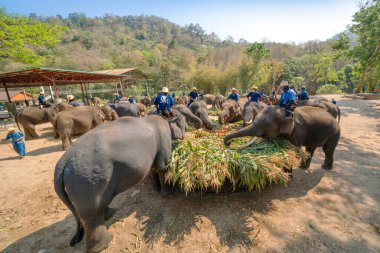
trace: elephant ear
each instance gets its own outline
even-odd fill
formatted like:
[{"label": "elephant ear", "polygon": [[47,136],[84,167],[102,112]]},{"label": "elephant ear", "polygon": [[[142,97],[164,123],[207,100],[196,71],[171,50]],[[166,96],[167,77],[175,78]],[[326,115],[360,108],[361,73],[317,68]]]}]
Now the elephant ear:
[{"label": "elephant ear", "polygon": [[282,120],[280,128],[279,133],[285,135],[289,135],[291,134],[293,130],[295,125],[294,120],[292,117],[286,117]]}]

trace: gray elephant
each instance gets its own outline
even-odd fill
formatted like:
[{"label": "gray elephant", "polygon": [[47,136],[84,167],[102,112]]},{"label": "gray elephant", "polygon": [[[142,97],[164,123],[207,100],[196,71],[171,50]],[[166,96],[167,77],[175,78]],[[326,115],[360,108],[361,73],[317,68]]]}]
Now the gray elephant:
[{"label": "gray elephant", "polygon": [[187,122],[190,123],[194,123],[197,128],[202,128],[203,124],[202,120],[198,117],[192,113],[192,112],[186,105],[180,104],[175,104],[172,108],[177,110],[184,116],[185,116]]},{"label": "gray elephant", "polygon": [[219,124],[222,125],[231,122],[235,122],[243,119],[243,113],[245,102],[241,101],[236,102],[235,100],[226,100],[222,105],[222,110],[218,115]]},{"label": "gray elephant", "polygon": [[[162,197],[166,195],[168,191],[165,185],[165,174],[172,150],[172,140],[185,138],[185,119],[178,111],[178,116],[169,120],[165,120],[159,116],[150,116],[142,118],[128,117],[123,117],[115,121],[92,130],[79,138],[57,163],[54,176],[55,191],[60,198],[72,212],[77,222],[77,230],[69,245],[73,246],[81,241],[84,234],[86,241],[86,253],[92,253],[99,252],[106,248],[111,241],[113,236],[107,230],[104,221],[112,216],[113,210],[108,207],[115,196],[142,181],[148,174],[152,173],[156,188],[160,189]],[[156,171],[150,171],[153,166]]]},{"label": "gray elephant", "polygon": [[339,124],[340,122],[340,116],[341,118],[340,110],[338,106],[328,101],[318,99],[318,98],[314,99],[310,99],[306,101],[303,103],[299,103],[299,106],[309,106],[318,107],[326,111],[332,115],[335,119],[337,118]]},{"label": "gray elephant", "polygon": [[36,132],[35,126],[41,124],[49,122],[53,124],[55,118],[58,113],[59,112],[72,107],[71,105],[64,103],[60,103],[58,104],[54,104],[50,107],[41,109],[36,106],[30,107],[26,107],[18,111],[15,117],[18,127],[20,123],[23,127],[27,139],[35,138],[39,136]]},{"label": "gray elephant", "polygon": [[140,103],[136,103],[137,108],[139,109],[140,115],[142,117],[143,117],[147,116],[147,108],[144,104]]},{"label": "gray elephant", "polygon": [[202,95],[198,98],[201,100],[206,101],[204,102],[208,105],[212,105],[214,108],[215,96],[216,95],[209,94],[206,94]]},{"label": "gray elephant", "polygon": [[307,106],[296,108],[292,117],[285,117],[285,111],[280,107],[269,106],[261,111],[252,124],[228,135],[224,136],[224,142],[226,146],[230,146],[230,140],[234,138],[249,136],[255,137],[243,147],[246,147],[252,144],[256,137],[273,138],[280,136],[287,138],[290,142],[299,147],[305,146],[310,155],[302,164],[302,168],[309,168],[314,151],[318,147],[322,147],[325,154],[325,160],[322,166],[323,169],[329,170],[333,168],[333,156],[340,137],[340,128],[338,122],[327,112],[319,108]]},{"label": "gray elephant", "polygon": [[264,103],[251,102],[247,102],[244,106],[243,113],[243,126],[246,126],[252,123],[253,121],[259,113],[262,110],[268,106]]},{"label": "gray elephant", "polygon": [[216,95],[215,98],[214,102],[214,106],[213,107],[217,109],[222,109],[222,105],[226,100],[226,98],[222,95]]},{"label": "gray elephant", "polygon": [[140,103],[146,106],[147,107],[153,106],[153,102],[155,101],[153,101],[149,98],[147,97],[143,97],[145,98],[140,99]]},{"label": "gray elephant", "polygon": [[108,107],[83,106],[65,110],[57,114],[54,124],[54,128],[57,136],[61,137],[62,143],[62,147],[65,151],[72,143],[72,136],[85,133],[94,128],[102,124],[104,120],[114,120],[118,118],[117,114],[113,110],[112,108]]},{"label": "gray elephant", "polygon": [[136,104],[132,104],[128,102],[120,102],[116,104],[112,104],[111,107],[115,110],[119,117],[128,116],[136,117],[140,117],[140,111]]},{"label": "gray elephant", "polygon": [[209,118],[208,115],[208,110],[205,101],[200,100],[202,101],[196,101],[192,103],[189,107],[189,108],[193,114],[200,118],[205,126],[208,130],[212,130],[213,128],[213,124]]}]

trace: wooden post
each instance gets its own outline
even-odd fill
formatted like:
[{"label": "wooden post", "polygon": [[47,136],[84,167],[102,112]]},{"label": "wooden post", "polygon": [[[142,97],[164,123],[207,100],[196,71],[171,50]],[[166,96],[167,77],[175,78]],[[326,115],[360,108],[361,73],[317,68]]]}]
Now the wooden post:
[{"label": "wooden post", "polygon": [[50,84],[49,86],[48,89],[49,87],[49,91],[53,104],[55,100],[54,97]]},{"label": "wooden post", "polygon": [[83,83],[79,84],[81,85],[81,89],[82,93],[83,101],[85,104],[85,95],[83,87]]},{"label": "wooden post", "polygon": [[8,89],[6,85],[5,80],[3,83],[6,93],[8,100],[9,104],[10,103],[12,102],[10,97]]},{"label": "wooden post", "polygon": [[120,84],[121,94],[123,98],[124,96],[124,89],[123,85],[122,78],[120,78]]}]

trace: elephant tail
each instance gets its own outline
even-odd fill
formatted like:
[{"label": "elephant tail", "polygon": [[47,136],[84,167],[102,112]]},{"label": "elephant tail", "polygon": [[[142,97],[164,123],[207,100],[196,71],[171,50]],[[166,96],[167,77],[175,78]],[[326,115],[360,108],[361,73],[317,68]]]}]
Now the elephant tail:
[{"label": "elephant tail", "polygon": [[56,166],[55,170],[54,181],[54,187],[56,192],[58,196],[62,201],[71,211],[74,215],[74,216],[78,216],[75,214],[77,213],[75,208],[73,204],[70,200],[65,189],[64,178],[63,180],[64,171],[66,166],[66,162],[60,161],[59,161]]},{"label": "elephant tail", "polygon": [[340,124],[341,112],[339,107],[337,105],[338,115],[338,124]]}]

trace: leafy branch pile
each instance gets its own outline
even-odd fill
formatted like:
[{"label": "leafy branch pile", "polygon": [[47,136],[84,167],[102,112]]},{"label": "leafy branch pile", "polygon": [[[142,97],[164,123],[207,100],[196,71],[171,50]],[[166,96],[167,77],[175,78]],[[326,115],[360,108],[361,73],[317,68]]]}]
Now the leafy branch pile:
[{"label": "leafy branch pile", "polygon": [[[291,171],[294,167],[298,167],[303,154],[298,151],[285,139],[262,140],[254,144],[247,148],[240,150],[226,148],[223,143],[223,137],[229,132],[232,126],[230,125],[211,133],[203,130],[197,130],[187,133],[186,140],[174,141],[172,156],[166,176],[166,181],[173,185],[179,185],[186,193],[198,190],[203,191],[212,191],[219,192],[225,183],[232,183],[233,189],[241,188],[245,188],[250,191],[255,189],[260,190],[264,189],[267,183],[271,184],[273,183],[286,184],[289,179],[289,175],[286,171]],[[232,147],[243,146],[249,139],[245,138],[233,139]]]}]

